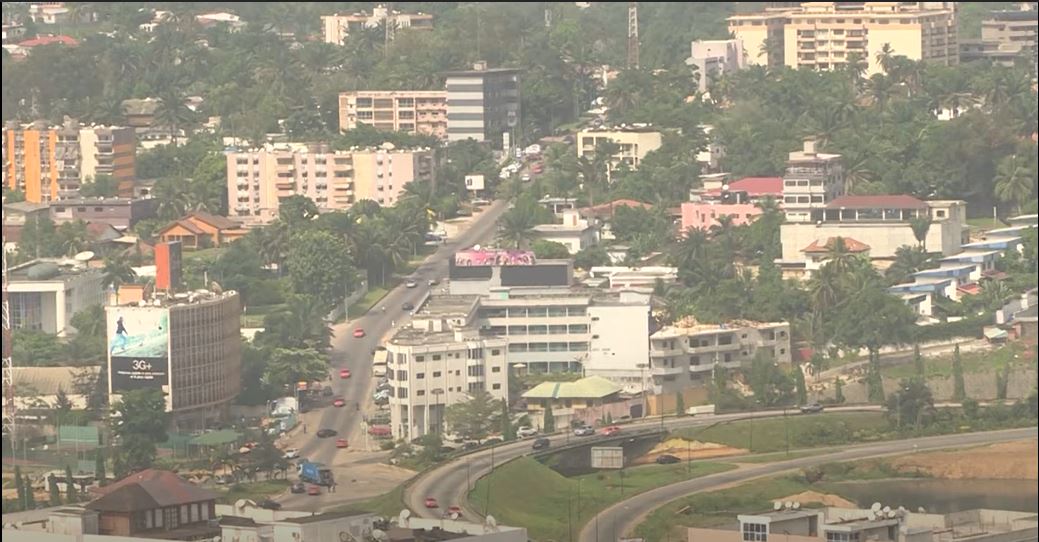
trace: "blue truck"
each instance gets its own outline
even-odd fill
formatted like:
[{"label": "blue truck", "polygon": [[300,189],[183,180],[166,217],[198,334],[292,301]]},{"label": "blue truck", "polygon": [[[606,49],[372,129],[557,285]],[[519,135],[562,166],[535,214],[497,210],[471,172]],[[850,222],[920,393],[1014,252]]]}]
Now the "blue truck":
[{"label": "blue truck", "polygon": [[304,482],[327,487],[334,485],[334,478],[331,470],[323,464],[309,461],[305,461],[299,464],[298,470],[300,479]]}]

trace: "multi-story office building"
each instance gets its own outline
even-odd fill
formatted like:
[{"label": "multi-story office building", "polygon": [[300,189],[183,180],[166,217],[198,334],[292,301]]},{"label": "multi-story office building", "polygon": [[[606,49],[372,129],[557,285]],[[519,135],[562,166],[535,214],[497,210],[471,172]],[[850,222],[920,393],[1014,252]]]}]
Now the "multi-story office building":
[{"label": "multi-story office building", "polygon": [[68,262],[61,260],[35,260],[10,268],[6,294],[10,304],[11,325],[13,329],[35,330],[64,337],[74,334],[75,330],[71,325],[72,317],[78,312],[91,306],[103,303],[102,273],[98,270],[88,268],[81,262]]},{"label": "multi-story office building", "polygon": [[778,6],[760,13],[734,15],[728,19],[730,33],[743,42],[750,64],[826,70],[838,69],[856,57],[867,64],[867,75],[884,72],[877,55],[887,46],[895,55],[946,65],[958,64],[956,9],[953,2],[803,2],[796,6]]},{"label": "multi-story office building", "polygon": [[763,351],[777,363],[789,364],[791,360],[790,325],[785,322],[766,323],[743,321],[732,322],[721,325],[698,323],[694,321],[686,321],[658,330],[649,337],[649,373],[655,393],[668,393],[709,384],[714,370],[728,370],[739,369],[752,360],[759,351]]},{"label": "multi-story office building", "polygon": [[618,151],[612,156],[609,165],[611,170],[623,162],[629,169],[636,169],[647,154],[659,148],[662,144],[662,133],[646,125],[607,128],[586,129],[579,131],[577,135],[577,148],[578,156],[591,158],[595,154],[597,145],[603,141],[613,142],[619,147]]},{"label": "multi-story office building", "polygon": [[62,127],[51,127],[41,120],[24,126],[10,121],[3,131],[4,177],[9,188],[23,191],[27,201],[37,203],[77,197],[80,186],[91,181],[98,175],[110,175],[119,182],[120,193],[131,193],[135,172],[135,157],[136,139],[132,128],[103,126],[82,126],[68,119]]},{"label": "multi-story office building", "polygon": [[691,55],[686,61],[687,65],[695,67],[700,92],[707,91],[710,83],[726,74],[743,68],[746,64],[747,51],[745,51],[742,43],[738,38],[728,40],[699,40],[691,43]]},{"label": "multi-story office building", "polygon": [[805,222],[811,218],[812,211],[824,208],[828,202],[844,193],[844,176],[841,155],[818,152],[815,140],[805,140],[803,150],[790,153],[783,179],[782,204],[788,222]]},{"label": "multi-story office building", "polygon": [[393,131],[400,131],[434,136],[443,139],[447,137],[447,93],[443,91],[356,91],[341,93],[339,97],[339,124],[341,132],[354,129],[360,124],[370,125],[380,130]]},{"label": "multi-story office building", "polygon": [[334,152],[325,146],[310,146],[299,144],[275,144],[259,149],[227,153],[227,181],[229,204],[229,215],[251,225],[268,223],[277,217],[280,200],[292,195],[303,195],[313,200],[320,209],[343,210],[364,198],[389,206],[396,203],[407,184],[413,181],[432,181],[435,173],[433,150],[427,149],[394,149],[390,144],[377,149],[358,149]]},{"label": "multi-story office building", "polygon": [[127,229],[142,220],[156,217],[158,199],[148,198],[116,198],[82,198],[63,200],[50,205],[49,211],[51,219],[58,223],[68,221],[83,220],[89,222],[108,224],[118,229]]},{"label": "multi-story office building", "polygon": [[377,28],[385,24],[393,24],[396,29],[433,29],[433,15],[422,13],[404,13],[397,11],[391,11],[383,5],[378,5],[371,14],[360,12],[344,15],[337,14],[322,16],[323,39],[326,44],[343,45],[350,33],[365,29]]},{"label": "multi-story office building", "polygon": [[459,141],[469,139],[488,142],[494,147],[500,149],[513,146],[518,139],[521,122],[519,69],[488,69],[485,62],[477,62],[472,70],[446,72],[447,111],[447,141]]},{"label": "multi-story office building", "polygon": [[410,327],[400,329],[386,344],[388,353],[387,375],[394,388],[390,399],[391,425],[395,437],[413,438],[432,432],[442,432],[446,407],[467,400],[474,394],[485,391],[498,399],[508,399],[508,367],[506,361],[507,339],[483,336],[472,325],[475,317],[479,298],[475,296],[433,296],[426,300],[414,316]]}]

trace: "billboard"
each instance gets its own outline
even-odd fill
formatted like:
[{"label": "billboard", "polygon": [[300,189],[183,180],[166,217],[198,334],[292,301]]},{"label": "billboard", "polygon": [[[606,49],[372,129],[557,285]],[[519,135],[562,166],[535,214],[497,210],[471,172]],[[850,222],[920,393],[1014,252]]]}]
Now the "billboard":
[{"label": "billboard", "polygon": [[535,265],[535,259],[534,253],[530,251],[512,250],[464,250],[455,253],[454,258],[455,265],[461,267],[486,266]]},{"label": "billboard", "polygon": [[601,469],[622,469],[624,466],[624,451],[622,447],[591,447],[591,464],[592,468]]},{"label": "billboard", "polygon": [[170,384],[169,363],[169,313],[166,308],[154,307],[115,306],[107,308],[107,343],[109,362],[110,393],[116,394],[139,389],[160,389],[167,392]]},{"label": "billboard", "polygon": [[485,188],[485,179],[484,175],[475,174],[465,175],[465,185],[467,190],[475,191],[484,190]]}]

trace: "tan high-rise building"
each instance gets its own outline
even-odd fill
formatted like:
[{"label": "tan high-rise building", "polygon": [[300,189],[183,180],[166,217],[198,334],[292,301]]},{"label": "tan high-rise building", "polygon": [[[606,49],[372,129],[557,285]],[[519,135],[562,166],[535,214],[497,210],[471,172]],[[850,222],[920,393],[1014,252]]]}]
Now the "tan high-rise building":
[{"label": "tan high-rise building", "polygon": [[341,131],[353,130],[360,124],[367,124],[381,130],[392,131],[400,131],[434,136],[443,139],[447,137],[447,91],[357,91],[341,93],[339,97],[339,126]]},{"label": "tan high-rise building", "polygon": [[362,30],[379,28],[388,21],[393,24],[395,29],[433,29],[433,15],[422,13],[405,13],[397,11],[391,11],[383,5],[378,5],[371,14],[363,12],[343,15],[337,14],[322,16],[323,39],[327,43],[338,45],[343,45],[350,33]]},{"label": "tan high-rise building", "polygon": [[4,181],[9,188],[22,191],[27,201],[38,203],[78,197],[78,190],[83,183],[89,183],[98,175],[110,175],[118,181],[121,194],[131,195],[135,173],[136,138],[132,128],[103,126],[82,126],[72,120],[67,120],[62,127],[52,127],[41,121],[23,125],[8,122],[3,131]]},{"label": "tan high-rise building", "polygon": [[784,65],[796,69],[804,67],[822,70],[838,69],[856,56],[866,62],[866,76],[883,72],[878,56],[886,45],[896,56],[948,65],[958,64],[956,12],[954,2],[803,2],[797,7],[776,7],[760,13],[733,16],[728,19],[730,32],[743,42],[749,64],[773,66]]},{"label": "tan high-rise building", "polygon": [[359,200],[368,199],[387,206],[396,204],[406,185],[413,181],[434,181],[434,152],[429,149],[395,149],[391,147],[334,151],[323,145],[277,144],[259,149],[227,153],[227,183],[229,203],[229,216],[237,218],[247,225],[267,224],[276,218],[281,200],[292,195],[303,195],[313,200],[320,209],[345,210]]}]

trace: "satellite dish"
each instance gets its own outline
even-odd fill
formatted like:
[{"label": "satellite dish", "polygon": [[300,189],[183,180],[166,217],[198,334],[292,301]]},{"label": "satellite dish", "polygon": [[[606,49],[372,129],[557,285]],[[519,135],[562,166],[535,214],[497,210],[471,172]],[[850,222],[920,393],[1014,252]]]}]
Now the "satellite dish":
[{"label": "satellite dish", "polygon": [[373,529],[371,533],[371,537],[376,540],[381,542],[389,539],[387,533],[379,529]]},{"label": "satellite dish", "polygon": [[802,504],[796,501],[793,504],[793,509],[796,510],[800,509],[801,505]]},{"label": "satellite dish", "polygon": [[485,525],[490,528],[492,529],[496,529],[497,527],[497,522],[495,518],[491,515],[487,515],[485,519]]},{"label": "satellite dish", "polygon": [[872,521],[876,519],[876,512],[872,510],[868,510],[867,516],[868,520]]},{"label": "satellite dish", "polygon": [[457,520],[460,516],[461,515],[457,512],[453,512],[450,514],[450,518],[453,520]]},{"label": "satellite dish", "polygon": [[411,515],[411,511],[407,509],[403,509],[399,514],[398,519],[398,526],[404,527],[408,525],[408,521]]},{"label": "satellite dish", "polygon": [[775,501],[773,504],[773,510],[778,511],[782,509],[783,505],[780,501]]},{"label": "satellite dish", "polygon": [[785,508],[789,509],[792,508],[793,504],[791,501],[786,501],[784,504]]},{"label": "satellite dish", "polygon": [[95,253],[92,251],[84,251],[80,252],[74,256],[74,260],[81,262],[87,262],[95,257]]},{"label": "satellite dish", "polygon": [[883,510],[885,514],[890,513],[892,509],[891,510],[890,506],[885,506],[884,505]]},{"label": "satellite dish", "polygon": [[870,510],[874,512],[881,511],[882,507],[881,503],[877,502],[875,502],[871,505]]}]

